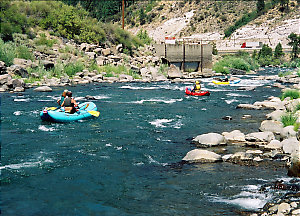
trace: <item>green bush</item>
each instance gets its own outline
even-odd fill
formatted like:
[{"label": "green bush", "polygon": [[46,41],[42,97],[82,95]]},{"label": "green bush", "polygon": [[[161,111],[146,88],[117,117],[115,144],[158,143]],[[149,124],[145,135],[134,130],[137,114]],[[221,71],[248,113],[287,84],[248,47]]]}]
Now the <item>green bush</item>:
[{"label": "green bush", "polygon": [[146,30],[144,32],[143,29],[139,29],[141,30],[137,33],[137,37],[145,44],[149,44],[148,45],[152,42],[152,40],[149,36]]},{"label": "green bush", "polygon": [[36,38],[35,43],[37,46],[46,45],[48,47],[52,47],[56,42],[57,44],[57,40],[51,40],[47,39],[46,35],[43,33],[39,35],[41,37]]},{"label": "green bush", "polygon": [[298,69],[297,74],[300,78],[300,69]]},{"label": "green bush", "polygon": [[16,47],[16,57],[19,58],[30,60],[34,60],[34,56],[30,50],[29,51],[28,47],[21,45],[23,46],[20,46]]},{"label": "green bush", "polygon": [[13,42],[9,42],[5,43],[0,37],[0,60],[4,62],[7,66],[11,66],[13,63],[14,58],[16,57],[15,49],[15,44]]},{"label": "green bush", "polygon": [[251,68],[251,65],[244,59],[240,57],[231,56],[227,56],[218,62],[213,66],[213,70],[217,72],[218,73],[228,74],[229,72],[229,68],[232,68],[242,70],[249,72]]},{"label": "green bush", "polygon": [[289,89],[291,90],[287,90],[283,92],[281,96],[281,100],[282,100],[288,97],[293,100],[294,99],[300,98],[300,91],[293,89]]},{"label": "green bush", "polygon": [[83,63],[79,62],[74,62],[76,63],[69,63],[65,65],[63,71],[64,69],[64,71],[69,77],[73,77],[77,72],[81,72],[85,67]]},{"label": "green bush", "polygon": [[281,121],[284,127],[292,125],[295,125],[297,120],[297,116],[296,116],[292,113],[289,112],[281,116]]}]

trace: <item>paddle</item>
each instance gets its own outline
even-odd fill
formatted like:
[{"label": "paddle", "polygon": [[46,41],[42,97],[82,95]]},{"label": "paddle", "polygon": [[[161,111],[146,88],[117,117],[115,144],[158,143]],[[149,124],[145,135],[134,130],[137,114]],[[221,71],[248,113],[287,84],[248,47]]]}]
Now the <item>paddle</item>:
[{"label": "paddle", "polygon": [[98,117],[100,114],[100,112],[98,111],[87,111],[87,112],[96,117]]}]

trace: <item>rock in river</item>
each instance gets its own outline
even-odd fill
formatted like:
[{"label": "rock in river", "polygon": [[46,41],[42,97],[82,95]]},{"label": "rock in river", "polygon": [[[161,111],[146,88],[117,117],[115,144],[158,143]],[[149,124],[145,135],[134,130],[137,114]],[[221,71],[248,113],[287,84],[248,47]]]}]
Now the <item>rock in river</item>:
[{"label": "rock in river", "polygon": [[191,163],[196,162],[214,162],[221,161],[221,156],[213,152],[205,150],[198,149],[194,149],[186,154],[186,156],[181,160],[186,161]]},{"label": "rock in river", "polygon": [[35,88],[34,91],[45,92],[51,92],[52,90],[50,87],[46,86],[42,86]]},{"label": "rock in river", "polygon": [[226,140],[225,140],[224,136],[221,135],[216,133],[207,133],[209,134],[205,134],[199,135],[195,138],[192,140],[201,146],[204,147],[209,147],[213,146],[224,145],[226,144]]}]

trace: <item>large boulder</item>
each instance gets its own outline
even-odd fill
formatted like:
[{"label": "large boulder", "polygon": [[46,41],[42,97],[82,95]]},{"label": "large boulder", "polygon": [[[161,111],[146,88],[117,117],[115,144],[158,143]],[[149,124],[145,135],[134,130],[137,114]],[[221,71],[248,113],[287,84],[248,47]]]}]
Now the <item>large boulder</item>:
[{"label": "large boulder", "polygon": [[247,141],[245,139],[245,134],[238,130],[235,130],[231,132],[223,132],[222,135],[224,136],[227,141],[232,142],[243,142]]},{"label": "large boulder", "polygon": [[2,74],[4,75],[0,75],[0,85],[2,85],[6,83],[10,80],[12,79],[11,75],[7,74]]},{"label": "large boulder", "polygon": [[45,69],[48,70],[54,68],[54,62],[48,60],[44,60],[41,62]]},{"label": "large boulder", "polygon": [[15,90],[16,87],[25,87],[25,82],[23,80],[19,79],[12,79],[12,86]]},{"label": "large boulder", "polygon": [[210,133],[206,134],[198,135],[195,139],[194,137],[193,142],[194,142],[203,147],[209,147],[213,146],[224,145],[226,144],[226,140],[225,140],[224,136],[221,135],[216,133]]},{"label": "large boulder", "polygon": [[272,149],[270,150],[281,149],[282,147],[282,143],[278,140],[271,140],[271,142],[265,146],[263,147],[266,149]]},{"label": "large boulder", "polygon": [[172,64],[171,64],[167,73],[168,73],[168,78],[170,79],[181,78],[182,76],[182,74],[179,68]]},{"label": "large boulder", "polygon": [[279,121],[280,121],[281,117],[285,112],[282,110],[276,110],[266,115],[267,118],[272,120]]},{"label": "large boulder", "polygon": [[295,138],[288,138],[290,139],[286,139],[281,142],[282,144],[283,149],[284,153],[288,154],[292,154],[294,152],[299,151],[300,145],[299,141]]},{"label": "large boulder", "polygon": [[267,132],[256,132],[248,134],[245,137],[246,141],[253,142],[269,142],[274,139],[275,139],[275,137],[273,133],[269,131],[265,131]]},{"label": "large boulder", "polygon": [[261,124],[260,128],[258,129],[261,131],[270,131],[276,134],[280,134],[283,129],[283,127],[282,123],[278,122],[279,121],[269,120],[264,120]]},{"label": "large boulder", "polygon": [[20,76],[23,78],[27,78],[29,77],[28,72],[27,70],[22,67],[18,65],[13,65],[9,67],[9,69],[12,73],[13,74]]},{"label": "large boulder", "polygon": [[35,88],[34,91],[43,92],[52,92],[52,88],[51,88],[47,86],[42,86]]},{"label": "large boulder", "polygon": [[297,132],[294,130],[294,126],[292,125],[288,126],[287,126],[283,128],[280,134],[281,137],[285,139],[288,138],[296,137]]},{"label": "large boulder", "polygon": [[186,156],[181,160],[186,161],[191,163],[196,162],[214,162],[221,161],[222,159],[220,155],[210,151],[197,149],[194,149],[186,154]]},{"label": "large boulder", "polygon": [[104,49],[102,50],[102,54],[105,56],[107,56],[111,54],[111,49],[109,48]]},{"label": "large boulder", "polygon": [[281,110],[285,110],[285,102],[281,101],[280,102],[266,101],[258,102],[260,101],[256,102],[252,105],[260,107],[260,109],[276,110],[278,109]]}]

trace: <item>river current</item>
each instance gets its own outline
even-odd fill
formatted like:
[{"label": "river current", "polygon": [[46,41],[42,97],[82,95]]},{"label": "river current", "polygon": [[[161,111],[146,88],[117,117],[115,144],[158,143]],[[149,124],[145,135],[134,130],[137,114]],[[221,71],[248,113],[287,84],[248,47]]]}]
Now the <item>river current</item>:
[{"label": "river current", "polygon": [[[51,107],[56,105],[56,100],[65,88],[56,86],[52,92],[34,92],[32,88],[21,94],[1,93],[1,202],[2,215],[158,215],[237,215],[237,210],[256,210],[262,207],[272,196],[259,193],[260,186],[269,181],[286,178],[286,169],[269,169],[265,167],[246,167],[223,162],[211,164],[181,164],[181,159],[191,150],[197,147],[191,143],[191,138],[204,133],[213,132],[220,133],[237,129],[246,134],[257,131],[267,111],[248,110],[236,109],[237,104],[261,101],[272,95],[276,96],[280,95],[280,89],[269,87],[273,82],[252,80],[256,75],[241,76],[242,82],[232,86],[215,86],[210,78],[202,79],[202,88],[211,91],[210,97],[193,97],[184,95],[185,87],[192,87],[193,83],[173,83],[169,82],[155,83],[101,83],[69,87],[78,102],[86,102],[85,96],[90,95],[96,98],[95,103],[101,113],[99,118],[66,124],[42,122],[38,113],[46,106]],[[241,86],[258,86],[254,91],[237,90]],[[269,69],[259,73],[266,74],[277,74],[280,69]],[[233,116],[231,121],[222,120],[223,116]],[[252,115],[251,119],[241,119],[244,114]]]}]

